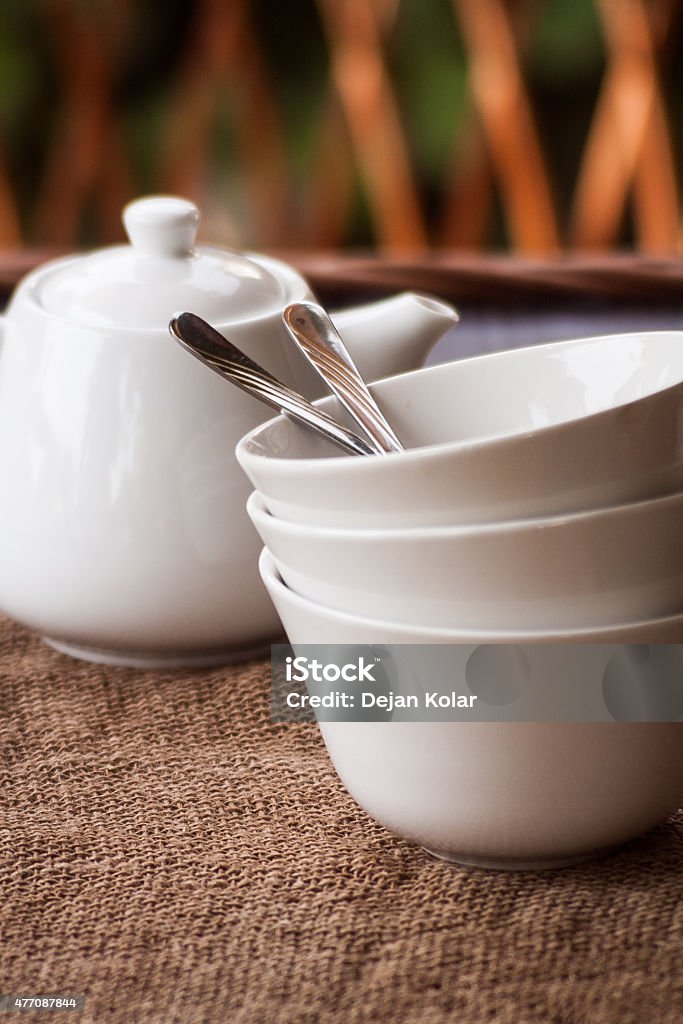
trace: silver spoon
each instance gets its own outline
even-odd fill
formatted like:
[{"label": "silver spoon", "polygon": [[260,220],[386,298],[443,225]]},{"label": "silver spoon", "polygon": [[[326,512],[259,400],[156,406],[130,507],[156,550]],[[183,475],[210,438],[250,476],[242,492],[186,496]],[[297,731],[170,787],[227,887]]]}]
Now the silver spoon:
[{"label": "silver spoon", "polygon": [[374,400],[329,316],[323,308],[313,302],[302,302],[287,306],[283,312],[283,320],[294,341],[344,407],[364,430],[377,452],[381,454],[405,451],[401,443]]},{"label": "silver spoon", "polygon": [[376,452],[361,438],[328,415],[314,406],[298,393],[279,381],[247,356],[199,316],[188,312],[182,312],[173,317],[169,324],[169,332],[189,352],[216,372],[243,390],[322,435],[346,451],[354,454],[372,455]]}]

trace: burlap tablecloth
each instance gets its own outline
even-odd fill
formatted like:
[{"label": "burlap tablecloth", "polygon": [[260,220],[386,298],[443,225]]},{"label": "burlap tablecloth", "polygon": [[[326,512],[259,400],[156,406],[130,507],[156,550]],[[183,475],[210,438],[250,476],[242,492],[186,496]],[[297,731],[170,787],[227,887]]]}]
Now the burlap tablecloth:
[{"label": "burlap tablecloth", "polygon": [[13,994],[69,993],[86,997],[82,1012],[0,1014],[0,1019],[161,1024],[373,1023],[418,1024],[665,1024],[683,1021],[683,818],[678,818],[606,859],[558,872],[511,874],[463,869],[433,861],[418,848],[391,836],[359,810],[337,781],[314,725],[271,725],[267,702],[269,668],[265,662],[177,675],[98,667],[70,660],[45,647],[28,633],[0,622],[2,804],[1,993]]}]

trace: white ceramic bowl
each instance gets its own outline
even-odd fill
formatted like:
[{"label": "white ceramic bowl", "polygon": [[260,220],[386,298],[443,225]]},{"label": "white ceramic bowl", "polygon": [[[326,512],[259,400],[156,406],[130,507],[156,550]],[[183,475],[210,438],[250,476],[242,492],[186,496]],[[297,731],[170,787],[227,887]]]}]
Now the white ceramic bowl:
[{"label": "white ceramic bowl", "polygon": [[348,792],[369,815],[396,834],[415,841],[442,859],[484,867],[522,869],[561,867],[624,842],[661,823],[683,803],[683,725],[679,723],[606,723],[320,722],[319,726],[335,769]]},{"label": "white ceramic bowl", "polygon": [[[332,761],[347,790],[370,815],[396,833],[416,841],[440,857],[481,866],[515,868],[560,866],[622,842],[660,823],[683,803],[683,725],[679,722],[323,722],[318,723]],[[272,557],[265,550],[260,561],[261,573],[292,644],[487,643],[508,641],[511,635],[487,636],[404,627],[331,611],[292,593],[279,578]],[[584,643],[668,643],[683,639],[683,615],[664,622],[640,623],[616,630],[553,637],[559,641],[576,640],[579,655]],[[516,635],[516,643],[531,643],[548,637]]]},{"label": "white ceramic bowl", "polygon": [[[626,334],[562,342],[492,354],[415,371],[374,384],[370,389],[409,451],[399,455],[371,459],[340,455],[332,446],[280,416],[247,434],[236,447],[238,460],[271,511],[280,518],[329,526],[453,525],[563,513],[642,499],[683,489],[683,331]],[[344,419],[335,399],[326,399],[320,404]]]},{"label": "white ceramic bowl", "polygon": [[272,553],[283,579],[296,593],[334,609],[402,623],[476,630],[555,630],[586,629],[669,615],[683,609],[683,493],[603,510],[472,527],[433,527],[387,530],[324,528],[287,522],[269,514],[259,493],[253,492],[246,508],[264,543]]}]

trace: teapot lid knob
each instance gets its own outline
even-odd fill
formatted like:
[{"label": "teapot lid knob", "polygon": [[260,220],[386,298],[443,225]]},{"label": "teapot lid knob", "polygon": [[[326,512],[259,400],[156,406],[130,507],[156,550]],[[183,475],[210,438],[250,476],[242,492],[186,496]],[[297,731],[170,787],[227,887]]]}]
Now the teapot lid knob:
[{"label": "teapot lid knob", "polygon": [[188,200],[172,196],[151,196],[133,201],[126,206],[123,212],[124,225],[132,246],[138,252],[150,255],[174,257],[190,255],[193,251],[199,220],[199,211],[196,205]]}]

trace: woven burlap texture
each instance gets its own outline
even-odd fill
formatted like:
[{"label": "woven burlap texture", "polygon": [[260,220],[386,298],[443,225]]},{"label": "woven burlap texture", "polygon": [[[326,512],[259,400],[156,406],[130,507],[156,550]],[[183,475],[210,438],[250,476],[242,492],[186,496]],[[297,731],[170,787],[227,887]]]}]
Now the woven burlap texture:
[{"label": "woven burlap texture", "polygon": [[268,710],[269,665],[265,662],[192,673],[155,673],[96,666],[67,659],[3,620],[0,625],[2,781],[2,863],[0,992],[10,994],[69,993],[86,997],[82,1012],[15,1015],[22,1021],[68,1020],[84,1024],[349,1024],[378,1021],[393,1024],[678,1024],[683,1018],[683,819],[674,820],[608,858],[559,872],[508,874],[442,865],[372,822],[342,790],[314,725],[272,725]]}]

